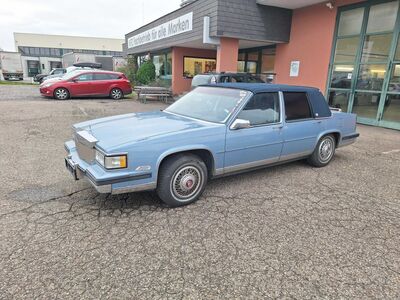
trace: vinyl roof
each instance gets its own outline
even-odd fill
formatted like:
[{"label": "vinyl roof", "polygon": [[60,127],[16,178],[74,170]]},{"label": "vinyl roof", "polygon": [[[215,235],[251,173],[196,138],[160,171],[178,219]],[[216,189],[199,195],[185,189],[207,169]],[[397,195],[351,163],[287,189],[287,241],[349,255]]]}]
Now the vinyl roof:
[{"label": "vinyl roof", "polygon": [[299,92],[316,91],[320,90],[318,88],[310,87],[299,86],[285,85],[272,84],[264,83],[219,83],[217,84],[210,84],[206,86],[215,87],[222,87],[239,89],[246,90],[250,91],[254,93],[267,92],[285,91],[292,92]]}]

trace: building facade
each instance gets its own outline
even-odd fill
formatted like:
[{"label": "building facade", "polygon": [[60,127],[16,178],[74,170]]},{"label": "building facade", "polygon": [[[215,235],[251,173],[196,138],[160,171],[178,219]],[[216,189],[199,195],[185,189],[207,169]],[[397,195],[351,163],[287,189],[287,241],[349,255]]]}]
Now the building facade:
[{"label": "building facade", "polygon": [[331,106],[339,107],[343,110],[357,113],[359,123],[400,129],[400,46],[399,36],[400,26],[399,1],[375,0],[366,1],[354,0],[321,1],[315,0],[289,1],[267,0],[197,0],[134,31],[126,34],[124,48],[126,54],[139,56],[139,61],[150,57],[155,64],[159,78],[169,80],[174,93],[178,94],[190,89],[191,79],[195,74],[213,71],[235,71],[262,74],[274,74],[276,83],[314,86],[319,88],[325,95]]},{"label": "building facade", "polygon": [[100,38],[94,37],[86,37],[55,35],[39,34],[23,33],[14,33],[14,38],[15,48],[17,52],[21,53],[22,65],[24,72],[24,77],[33,77],[37,74],[50,72],[54,68],[58,68],[62,67],[62,56],[67,53],[73,52],[78,53],[92,54],[100,56],[123,56],[122,47],[123,39]]}]

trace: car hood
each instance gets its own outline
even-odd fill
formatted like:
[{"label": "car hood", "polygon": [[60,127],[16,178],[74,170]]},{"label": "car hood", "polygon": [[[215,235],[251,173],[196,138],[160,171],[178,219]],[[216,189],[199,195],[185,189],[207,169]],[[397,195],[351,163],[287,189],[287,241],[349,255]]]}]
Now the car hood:
[{"label": "car hood", "polygon": [[105,150],[112,150],[123,145],[158,138],[164,137],[171,134],[180,133],[187,131],[196,131],[200,129],[211,127],[219,127],[223,125],[216,124],[184,117],[161,111],[154,111],[156,112],[135,113],[103,118],[85,122],[74,125],[74,131],[86,130],[98,140],[98,146]]}]

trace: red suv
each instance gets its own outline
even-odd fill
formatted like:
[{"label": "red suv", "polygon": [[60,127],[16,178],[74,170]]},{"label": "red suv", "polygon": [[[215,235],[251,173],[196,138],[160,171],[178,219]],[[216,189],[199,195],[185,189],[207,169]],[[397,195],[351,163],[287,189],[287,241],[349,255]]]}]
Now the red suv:
[{"label": "red suv", "polygon": [[49,79],[43,82],[40,86],[40,92],[43,96],[50,97],[60,100],[65,100],[71,97],[86,96],[108,96],[114,100],[118,100],[122,98],[126,95],[132,93],[132,88],[129,81],[124,74],[117,72],[113,72],[97,70],[79,70],[68,73],[60,78]]}]

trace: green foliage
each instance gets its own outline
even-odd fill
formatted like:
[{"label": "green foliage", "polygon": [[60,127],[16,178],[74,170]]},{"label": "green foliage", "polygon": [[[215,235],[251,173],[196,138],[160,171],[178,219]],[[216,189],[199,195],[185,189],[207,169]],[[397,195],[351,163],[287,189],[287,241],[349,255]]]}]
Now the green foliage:
[{"label": "green foliage", "polygon": [[155,80],[156,73],[155,72],[155,66],[151,60],[148,60],[141,65],[137,72],[136,76],[136,80],[140,82],[141,84],[145,84],[146,85]]},{"label": "green foliage", "polygon": [[136,56],[129,56],[127,60],[127,65],[119,68],[117,71],[125,74],[129,81],[133,83],[135,80],[136,75],[137,71],[137,65],[136,60],[137,62]]}]

